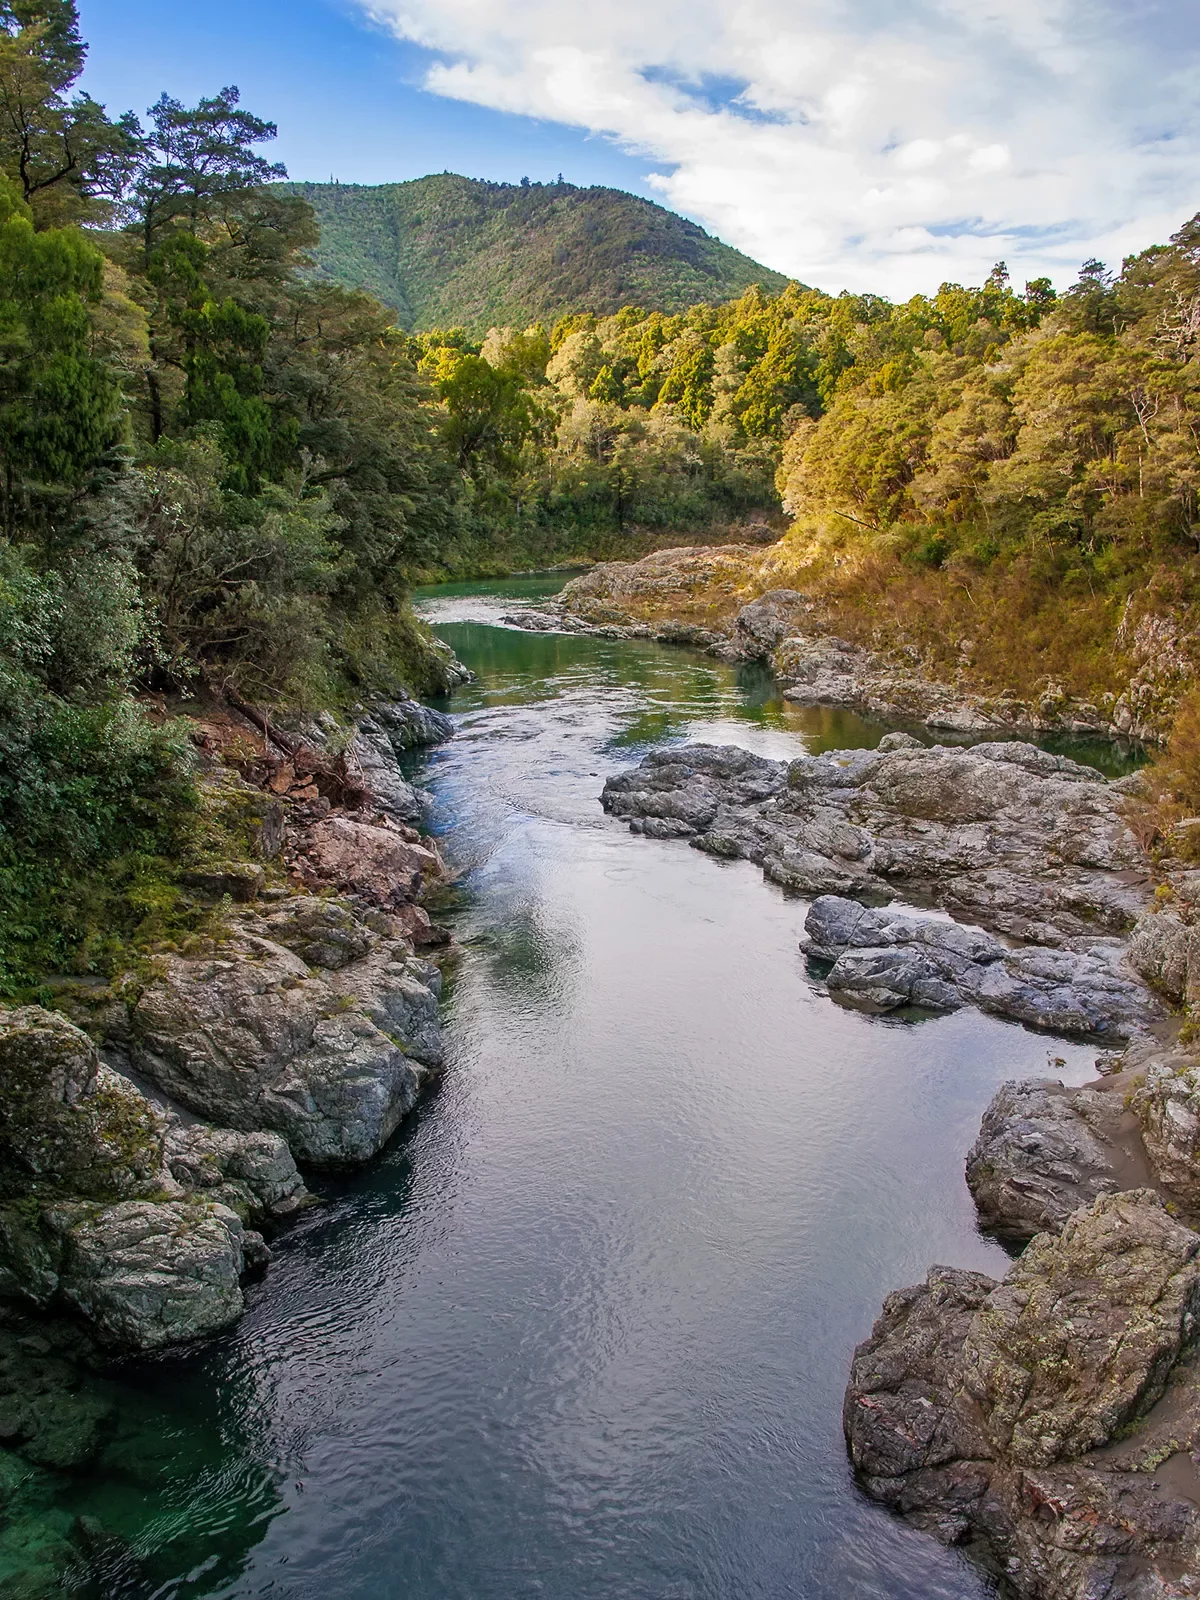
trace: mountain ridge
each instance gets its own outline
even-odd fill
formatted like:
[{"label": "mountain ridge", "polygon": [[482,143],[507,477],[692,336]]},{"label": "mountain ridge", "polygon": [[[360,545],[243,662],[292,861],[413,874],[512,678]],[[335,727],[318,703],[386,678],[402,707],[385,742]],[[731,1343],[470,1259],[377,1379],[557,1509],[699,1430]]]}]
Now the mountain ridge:
[{"label": "mountain ridge", "polygon": [[781,290],[789,280],[708,234],[702,227],[656,204],[620,190],[566,184],[502,184],[445,173],[381,186],[296,182],[285,186],[314,206],[322,237],[313,254],[318,277],[368,291],[396,310],[400,322],[413,332],[460,324],[479,334],[492,325],[523,325],[581,311],[609,316],[628,303],[673,314],[697,303],[729,301],[756,283],[769,292]]}]

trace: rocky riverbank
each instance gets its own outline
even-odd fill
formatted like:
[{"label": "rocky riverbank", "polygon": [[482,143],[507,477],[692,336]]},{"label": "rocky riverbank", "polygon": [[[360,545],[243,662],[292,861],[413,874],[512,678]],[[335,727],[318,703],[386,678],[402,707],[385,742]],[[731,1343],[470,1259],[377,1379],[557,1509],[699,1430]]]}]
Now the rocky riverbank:
[{"label": "rocky riverbank", "polygon": [[1070,734],[1154,742],[1164,736],[1181,682],[1159,631],[1143,629],[1130,643],[1132,669],[1122,689],[1088,703],[1047,679],[1032,698],[984,690],[974,679],[975,644],[965,637],[957,645],[957,666],[950,678],[931,670],[914,647],[889,646],[886,640],[869,649],[834,635],[817,601],[793,589],[773,586],[764,550],[734,545],[658,551],[637,562],[605,562],[568,584],[556,599],[506,617],[510,624],[527,629],[587,632],[691,645],[730,661],[763,661],[780,679],[784,696],[797,704],[843,706],[878,719],[958,733]]},{"label": "rocky riverbank", "polygon": [[242,1314],[245,1283],[270,1263],[267,1234],[311,1201],[301,1173],[360,1165],[381,1151],[443,1060],[438,1008],[441,971],[424,953],[446,943],[419,900],[447,875],[435,844],[417,831],[423,801],[400,770],[404,751],[451,735],[450,720],[412,700],[373,707],[347,738],[330,720],[276,728],[250,708],[213,704],[191,710],[188,723],[204,810],[224,837],[246,841],[245,855],[213,860],[187,874],[188,891],[207,913],[204,932],[180,944],[159,946],[106,986],[56,980],[54,1011],[33,1004],[0,1012],[0,1299],[79,1318],[102,1347],[115,1352],[152,1350],[217,1332]]},{"label": "rocky riverbank", "polygon": [[1019,742],[928,748],[900,732],[876,748],[774,763],[734,747],[688,746],[658,752],[606,783],[601,803],[634,832],[757,863],[770,879],[811,898],[804,949],[835,1000],[874,1011],[949,1010],[968,1004],[1042,1029],[1110,1043],[1096,1083],[1073,1090],[1052,1079],[1004,1084],[989,1107],[965,1168],[982,1226],[1024,1252],[1003,1281],[936,1265],[923,1283],[891,1295],[853,1363],[843,1412],[848,1449],[864,1491],[945,1543],[960,1543],[1028,1600],[1157,1600],[1200,1593],[1200,1062],[1178,1039],[1178,1011],[1200,992],[1199,877],[1181,858],[1145,859],[1127,816],[1137,779],[1108,782],[1093,770]]}]

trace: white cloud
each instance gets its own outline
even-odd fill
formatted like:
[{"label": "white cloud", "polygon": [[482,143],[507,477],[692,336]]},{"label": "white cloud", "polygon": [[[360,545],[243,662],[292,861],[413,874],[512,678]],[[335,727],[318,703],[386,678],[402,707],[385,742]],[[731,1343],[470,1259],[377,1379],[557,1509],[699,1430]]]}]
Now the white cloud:
[{"label": "white cloud", "polygon": [[440,95],[577,126],[608,137],[654,164],[647,179],[664,200],[764,263],[825,288],[869,288],[899,296],[951,279],[977,282],[1003,256],[1016,280],[1047,273],[1063,284],[1086,255],[1110,260],[1164,238],[1200,205],[1200,22],[1177,0],[852,0],[596,0],[359,0],[365,11],[399,35],[439,53],[426,85]]}]

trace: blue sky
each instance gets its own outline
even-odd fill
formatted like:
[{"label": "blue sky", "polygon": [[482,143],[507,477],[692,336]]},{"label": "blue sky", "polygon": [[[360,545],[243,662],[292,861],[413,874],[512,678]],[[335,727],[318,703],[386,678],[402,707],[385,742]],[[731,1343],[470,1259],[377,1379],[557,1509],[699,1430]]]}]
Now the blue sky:
[{"label": "blue sky", "polygon": [[1062,287],[1091,255],[1112,263],[1167,236],[1200,207],[1200,7],[1192,0],[592,0],[187,0],[79,0],[92,53],[84,83],[111,111],[142,110],[164,89],[186,101],[236,82],[248,107],[280,124],[276,154],[296,177],[382,183],[448,169],[479,177],[605,183],[660,200],[768,265],[826,289],[871,289],[897,298],[950,281],[978,283],[1003,258],[1017,283],[1046,273]]},{"label": "blue sky", "polygon": [[448,169],[500,181],[553,180],[558,173],[580,185],[606,184],[649,196],[646,161],[621,152],[610,140],[584,130],[444,98],[420,87],[430,65],[442,56],[399,39],[364,16],[360,8],[324,0],[80,0],[81,29],[91,48],[83,86],[114,113],[132,108],[140,115],[163,90],[190,103],[230,82],[239,85],[245,106],[279,124],[279,136],[271,152],[296,178],[371,183],[402,180]]}]

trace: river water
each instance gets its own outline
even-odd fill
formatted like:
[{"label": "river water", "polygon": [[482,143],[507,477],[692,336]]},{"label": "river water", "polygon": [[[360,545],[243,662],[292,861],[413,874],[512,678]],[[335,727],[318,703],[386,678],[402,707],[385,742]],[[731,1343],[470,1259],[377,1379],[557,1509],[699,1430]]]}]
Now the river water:
[{"label": "river water", "polygon": [[1088,1078],[1094,1054],[970,1012],[916,1022],[872,1018],[834,1005],[797,950],[807,905],[766,883],[755,867],[632,836],[597,805],[604,776],[679,737],[738,742],[770,756],[876,741],[883,731],[846,714],[789,709],[767,677],[659,645],[516,632],[495,625],[503,608],[562,579],[447,588],[423,596],[424,611],[478,677],[452,700],[459,735],[422,762],[435,827],[461,877],[444,912],[466,949],[446,1000],[449,1064],[444,1081],[381,1160],[354,1180],[323,1187],[324,1204],[276,1242],[274,1263],[238,1329],[195,1354],[127,1366],[111,1382],[122,1420],[97,1472],[25,1485],[30,1528],[84,1513],[127,1542],[99,1597],[273,1596],[296,1600],[976,1600],[992,1591],[966,1559],[903,1527],[857,1492],[843,1453],[839,1408],[851,1354],[889,1290],[919,1279],[934,1261],[1002,1274],[1006,1254],[978,1233],[961,1169],[984,1107],[1002,1079],[1045,1071],[1048,1048],[1068,1082]]}]

